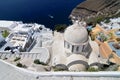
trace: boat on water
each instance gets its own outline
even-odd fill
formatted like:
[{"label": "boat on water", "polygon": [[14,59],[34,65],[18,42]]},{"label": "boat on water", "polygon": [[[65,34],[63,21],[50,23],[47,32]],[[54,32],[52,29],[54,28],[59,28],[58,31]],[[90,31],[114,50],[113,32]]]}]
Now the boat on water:
[{"label": "boat on water", "polygon": [[49,15],[48,15],[52,20],[54,17],[55,16]]}]

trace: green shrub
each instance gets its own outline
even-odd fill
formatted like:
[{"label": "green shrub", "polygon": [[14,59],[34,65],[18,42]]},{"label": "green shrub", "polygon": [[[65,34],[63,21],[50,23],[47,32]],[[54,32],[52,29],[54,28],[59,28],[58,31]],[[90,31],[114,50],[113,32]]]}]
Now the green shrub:
[{"label": "green shrub", "polygon": [[67,27],[67,25],[65,24],[59,24],[55,25],[55,28],[53,28],[59,32],[64,32],[64,31]]},{"label": "green shrub", "polygon": [[20,57],[16,57],[14,60],[15,62],[21,59]]},{"label": "green shrub", "polygon": [[22,67],[24,66],[20,63],[16,63],[18,64],[15,66]]},{"label": "green shrub", "polygon": [[52,66],[53,70],[56,71],[68,71],[68,69],[60,67],[61,66]]},{"label": "green shrub", "polygon": [[44,65],[48,65],[44,63],[45,62],[40,62],[40,64]]},{"label": "green shrub", "polygon": [[53,66],[53,70],[56,71],[65,71],[65,70],[60,68],[54,67]]},{"label": "green shrub", "polygon": [[22,64],[22,63],[19,62],[19,64],[18,62],[16,66],[23,68],[27,68],[27,66]]},{"label": "green shrub", "polygon": [[39,61],[39,59],[35,59],[34,62],[36,64],[46,65],[48,65],[44,63]]},{"label": "green shrub", "polygon": [[115,64],[111,64],[110,62],[109,68],[108,66],[104,71],[117,71],[119,66],[120,65]]},{"label": "green shrub", "polygon": [[5,29],[2,33],[2,35],[5,39],[9,34],[10,33],[6,30]]},{"label": "green shrub", "polygon": [[92,72],[96,72],[100,70],[93,68],[95,67],[91,67],[87,69],[89,70],[87,71]]},{"label": "green shrub", "polygon": [[40,64],[40,61],[37,59],[35,59],[34,62],[36,64]]}]

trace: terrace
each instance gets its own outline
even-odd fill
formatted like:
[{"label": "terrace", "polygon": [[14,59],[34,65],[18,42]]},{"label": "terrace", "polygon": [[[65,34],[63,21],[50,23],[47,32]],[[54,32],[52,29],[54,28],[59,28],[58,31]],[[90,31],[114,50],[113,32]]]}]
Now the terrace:
[{"label": "terrace", "polygon": [[[15,46],[23,46],[23,48],[26,43],[27,39],[28,38],[21,34],[16,35],[18,34],[15,34],[10,40],[11,43]],[[26,34],[26,36],[27,36],[27,35]]]}]

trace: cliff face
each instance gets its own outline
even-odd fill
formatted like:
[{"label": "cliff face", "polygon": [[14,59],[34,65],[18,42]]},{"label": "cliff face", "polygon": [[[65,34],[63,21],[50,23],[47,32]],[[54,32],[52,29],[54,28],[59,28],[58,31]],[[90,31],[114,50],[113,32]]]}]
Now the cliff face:
[{"label": "cliff face", "polygon": [[70,16],[70,18],[74,19],[73,18],[73,16],[79,18],[80,19],[87,20],[87,19],[99,16],[103,15],[106,16],[110,16],[116,13],[116,11],[117,13],[120,8],[120,0],[85,0],[85,1],[81,3],[75,8],[73,10]]}]

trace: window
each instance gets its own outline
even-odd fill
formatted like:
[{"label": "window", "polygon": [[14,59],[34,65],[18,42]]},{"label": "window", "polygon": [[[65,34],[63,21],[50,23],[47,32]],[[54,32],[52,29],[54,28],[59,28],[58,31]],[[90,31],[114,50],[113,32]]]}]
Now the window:
[{"label": "window", "polygon": [[97,56],[100,57],[100,54]]},{"label": "window", "polygon": [[72,53],[74,50],[74,46],[72,46]]},{"label": "window", "polygon": [[71,47],[69,46],[71,45],[67,44],[68,49]]},{"label": "window", "polygon": [[79,51],[79,46],[77,46],[76,49],[76,51]]},{"label": "window", "polygon": [[85,49],[85,45],[83,45],[82,51],[83,53]]},{"label": "window", "polygon": [[64,47],[66,47],[66,42],[64,40]]}]

